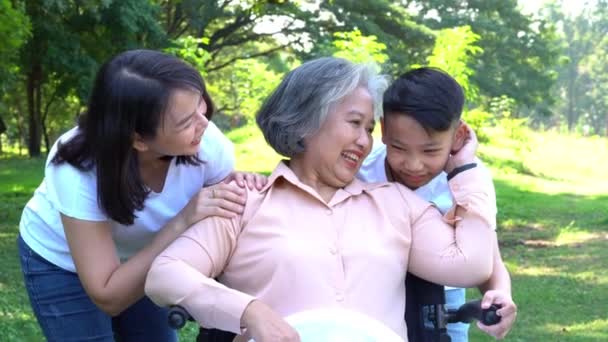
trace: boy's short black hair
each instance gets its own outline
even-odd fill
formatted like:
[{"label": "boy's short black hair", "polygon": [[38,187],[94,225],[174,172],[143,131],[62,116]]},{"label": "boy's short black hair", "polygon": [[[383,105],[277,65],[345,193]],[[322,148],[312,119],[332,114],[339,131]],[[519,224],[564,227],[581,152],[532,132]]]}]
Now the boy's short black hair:
[{"label": "boy's short black hair", "polygon": [[464,91],[455,79],[441,69],[430,67],[423,67],[413,69],[403,74],[391,84],[384,94],[383,107],[384,116],[393,115],[406,115],[411,117],[427,130],[436,131],[446,131],[460,120],[464,103]]}]

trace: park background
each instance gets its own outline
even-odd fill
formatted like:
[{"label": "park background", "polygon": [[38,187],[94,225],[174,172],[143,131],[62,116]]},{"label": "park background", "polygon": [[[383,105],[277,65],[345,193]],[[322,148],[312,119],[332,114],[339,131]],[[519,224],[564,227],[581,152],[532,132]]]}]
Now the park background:
[{"label": "park background", "polygon": [[[253,122],[256,110],[286,72],[308,59],[334,54],[358,62],[372,61],[393,78],[413,66],[432,65],[448,71],[464,86],[467,96],[466,120],[476,129],[481,142],[480,157],[491,167],[495,180],[499,210],[498,231],[503,256],[513,279],[513,296],[519,308],[518,320],[506,341],[608,341],[608,85],[608,1],[430,0],[426,1],[272,0],[261,1],[241,0],[206,1],[202,0],[0,0],[0,294],[0,341],[41,341],[42,337],[24,292],[15,243],[21,210],[42,179],[46,151],[60,134],[72,127],[85,104],[98,65],[120,51],[143,47],[166,51],[186,59],[202,72],[217,108],[214,120],[235,144],[238,169],[269,173],[280,159],[266,144]],[[493,341],[473,327],[471,341]],[[192,340],[196,329],[192,325],[181,333],[185,340]],[[469,290],[469,299],[479,296],[475,290]]]}]

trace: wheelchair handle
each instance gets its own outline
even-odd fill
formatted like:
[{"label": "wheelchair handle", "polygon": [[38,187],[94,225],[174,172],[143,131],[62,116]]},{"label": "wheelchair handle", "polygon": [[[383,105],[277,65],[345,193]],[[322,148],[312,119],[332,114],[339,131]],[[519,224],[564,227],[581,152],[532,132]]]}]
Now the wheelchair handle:
[{"label": "wheelchair handle", "polygon": [[458,322],[469,323],[473,320],[477,320],[486,325],[494,325],[500,323],[501,317],[496,312],[501,306],[493,304],[487,309],[481,309],[481,300],[474,300],[464,304],[456,310],[452,309],[447,311],[447,319],[448,323],[456,323]]},{"label": "wheelchair handle", "polygon": [[169,307],[168,320],[168,325],[173,329],[178,330],[184,327],[187,322],[188,321],[193,319],[188,312],[182,307],[178,305]]}]

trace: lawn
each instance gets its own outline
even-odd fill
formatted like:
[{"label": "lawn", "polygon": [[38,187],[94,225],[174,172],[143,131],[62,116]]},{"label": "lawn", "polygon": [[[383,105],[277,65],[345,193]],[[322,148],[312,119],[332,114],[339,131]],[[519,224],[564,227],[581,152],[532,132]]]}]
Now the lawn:
[{"label": "lawn", "polygon": [[[518,321],[506,341],[608,341],[608,266],[608,180],[605,176],[608,165],[608,139],[584,138],[546,133],[529,133],[525,141],[513,141],[505,132],[495,129],[490,132],[494,140],[480,148],[480,154],[493,170],[499,206],[498,226],[502,253],[513,278],[514,298],[519,308]],[[0,157],[0,287],[0,339],[8,341],[41,341],[39,329],[32,315],[22,283],[15,243],[20,212],[42,177],[43,160],[6,156]],[[228,133],[237,146],[237,165],[239,169],[268,173],[280,158],[270,150],[255,129],[243,128]],[[473,327],[471,341],[493,341]],[[184,340],[192,340],[196,328],[192,324],[181,334]],[[478,296],[474,290],[469,290],[470,298]]]}]

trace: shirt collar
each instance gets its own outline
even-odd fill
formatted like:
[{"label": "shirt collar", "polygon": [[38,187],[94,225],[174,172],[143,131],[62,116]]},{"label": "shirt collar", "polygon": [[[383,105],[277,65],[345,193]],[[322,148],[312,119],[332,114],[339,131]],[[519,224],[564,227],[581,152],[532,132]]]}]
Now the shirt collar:
[{"label": "shirt collar", "polygon": [[[293,185],[309,193],[315,197],[320,199],[319,195],[309,186],[301,182],[295,174],[289,167],[286,160],[283,160],[279,162],[277,166],[269,177],[267,183],[260,192],[265,192],[270,188],[281,178],[287,181]],[[384,182],[374,183],[367,183],[355,178],[352,182],[348,184],[343,188],[338,190],[328,205],[334,205],[352,196],[360,195],[362,192],[371,190],[379,187],[388,186],[388,183]]]}]

